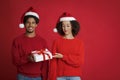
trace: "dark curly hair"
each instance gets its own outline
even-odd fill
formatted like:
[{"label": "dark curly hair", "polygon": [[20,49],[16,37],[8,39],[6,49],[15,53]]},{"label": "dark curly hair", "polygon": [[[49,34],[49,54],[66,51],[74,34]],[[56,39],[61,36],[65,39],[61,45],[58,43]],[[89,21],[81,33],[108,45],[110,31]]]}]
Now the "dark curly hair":
[{"label": "dark curly hair", "polygon": [[[75,36],[77,35],[80,30],[80,26],[79,22],[75,21],[70,21],[72,28],[72,35]],[[62,22],[58,22],[56,25],[56,28],[58,32],[61,36],[64,36],[65,35],[62,28]]]},{"label": "dark curly hair", "polygon": [[28,15],[24,17],[23,22],[25,24],[27,22],[28,18],[34,18],[37,25],[39,23],[39,19],[37,17],[30,15]]}]

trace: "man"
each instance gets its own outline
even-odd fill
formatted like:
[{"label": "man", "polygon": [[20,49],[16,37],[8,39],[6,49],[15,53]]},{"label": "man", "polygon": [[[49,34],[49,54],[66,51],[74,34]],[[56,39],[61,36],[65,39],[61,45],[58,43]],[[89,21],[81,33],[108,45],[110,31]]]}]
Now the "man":
[{"label": "man", "polygon": [[12,47],[12,53],[13,63],[17,68],[17,79],[20,80],[46,80],[47,76],[47,66],[48,66],[46,61],[39,62],[35,62],[31,54],[32,51],[37,50],[44,49],[46,48],[46,44],[45,40],[38,35],[35,30],[39,22],[39,17],[38,12],[37,14],[34,10],[33,12],[33,8],[31,8],[22,16],[21,20],[22,19],[21,21],[23,22],[22,27],[21,25],[19,26],[23,28],[25,25],[25,33],[21,35],[14,39]]}]

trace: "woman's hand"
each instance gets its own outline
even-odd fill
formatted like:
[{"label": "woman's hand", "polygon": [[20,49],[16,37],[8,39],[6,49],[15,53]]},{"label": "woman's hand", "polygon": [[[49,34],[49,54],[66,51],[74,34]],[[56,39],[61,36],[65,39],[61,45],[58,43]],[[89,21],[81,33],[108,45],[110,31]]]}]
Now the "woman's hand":
[{"label": "woman's hand", "polygon": [[54,53],[56,54],[52,57],[55,58],[63,58],[63,55],[59,53]]}]

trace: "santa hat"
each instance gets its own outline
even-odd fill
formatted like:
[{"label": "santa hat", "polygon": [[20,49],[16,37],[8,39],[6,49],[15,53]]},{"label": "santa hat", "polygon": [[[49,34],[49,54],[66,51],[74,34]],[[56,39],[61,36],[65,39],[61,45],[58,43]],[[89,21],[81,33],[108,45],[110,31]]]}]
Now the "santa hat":
[{"label": "santa hat", "polygon": [[34,16],[39,19],[39,16],[37,12],[36,14],[36,11],[31,7],[22,15],[21,19],[21,23],[19,24],[19,28],[24,28],[23,20],[25,16],[31,15]]},{"label": "santa hat", "polygon": [[[66,12],[64,12],[59,18],[57,22],[58,24],[58,22],[67,21],[75,21],[76,19],[70,14]],[[57,32],[57,29],[55,28],[54,27],[53,32]]]}]

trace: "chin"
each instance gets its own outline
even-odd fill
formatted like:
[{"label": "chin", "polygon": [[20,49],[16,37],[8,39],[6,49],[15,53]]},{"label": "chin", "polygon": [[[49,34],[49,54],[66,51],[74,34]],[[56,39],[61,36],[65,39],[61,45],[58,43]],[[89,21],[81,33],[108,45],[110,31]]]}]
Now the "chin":
[{"label": "chin", "polygon": [[68,35],[70,33],[65,33],[65,35]]}]

